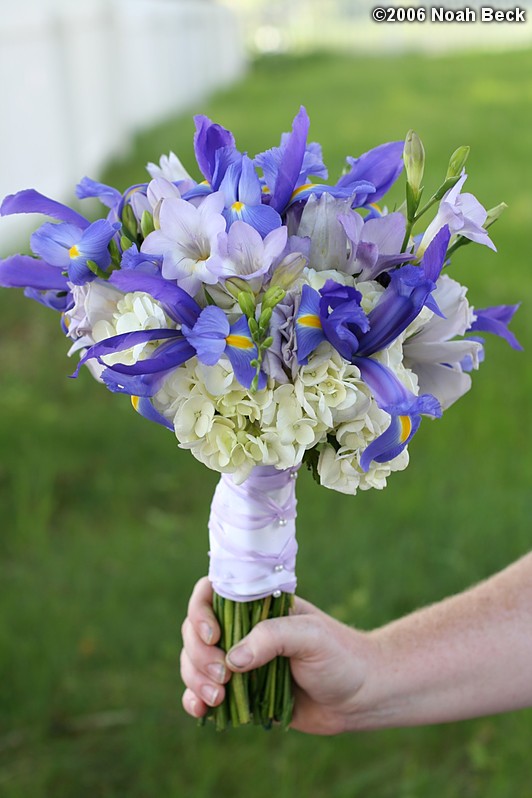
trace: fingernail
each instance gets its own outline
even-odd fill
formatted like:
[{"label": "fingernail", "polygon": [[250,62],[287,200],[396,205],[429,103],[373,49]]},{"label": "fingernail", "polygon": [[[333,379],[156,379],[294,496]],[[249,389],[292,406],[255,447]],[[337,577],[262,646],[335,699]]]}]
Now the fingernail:
[{"label": "fingernail", "polygon": [[253,658],[252,652],[248,646],[244,645],[235,648],[226,656],[231,664],[238,668],[244,668],[252,662]]},{"label": "fingernail", "polygon": [[220,663],[215,663],[207,665],[207,671],[210,676],[216,681],[220,683],[224,682],[226,670],[224,665]]},{"label": "fingernail", "polygon": [[210,644],[213,636],[213,631],[211,626],[206,622],[204,621],[200,623],[200,634],[205,643]]},{"label": "fingernail", "polygon": [[214,705],[219,695],[219,689],[206,685],[201,688],[200,692],[202,697],[206,703],[210,705]]}]

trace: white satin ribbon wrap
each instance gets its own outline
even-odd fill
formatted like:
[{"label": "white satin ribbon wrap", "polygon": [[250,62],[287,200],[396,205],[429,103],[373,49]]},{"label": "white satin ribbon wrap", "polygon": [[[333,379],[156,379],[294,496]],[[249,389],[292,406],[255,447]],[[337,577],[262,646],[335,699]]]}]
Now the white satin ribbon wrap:
[{"label": "white satin ribbon wrap", "polygon": [[217,594],[227,599],[242,602],[250,601],[283,592],[294,593],[296,588],[295,566],[297,550],[295,531],[296,507],[295,488],[297,469],[278,470],[273,467],[255,467],[246,481],[239,486],[234,483],[231,475],[223,474],[216,488],[212,503],[209,524],[210,548],[210,561],[209,578]]}]

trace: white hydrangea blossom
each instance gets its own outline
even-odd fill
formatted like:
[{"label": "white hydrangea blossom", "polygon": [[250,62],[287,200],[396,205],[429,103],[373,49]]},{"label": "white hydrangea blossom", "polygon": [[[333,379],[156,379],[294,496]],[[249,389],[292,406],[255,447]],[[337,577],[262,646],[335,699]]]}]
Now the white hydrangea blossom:
[{"label": "white hydrangea blossom", "polygon": [[[101,319],[93,325],[93,339],[98,342],[115,335],[143,330],[176,328],[176,324],[166,314],[158,301],[152,298],[149,294],[142,292],[122,294],[116,303],[115,309],[110,318]],[[105,355],[102,359],[108,366],[118,362],[131,366],[139,360],[150,356],[154,349],[161,344],[158,340],[139,344],[128,350],[121,351],[111,355]]]}]

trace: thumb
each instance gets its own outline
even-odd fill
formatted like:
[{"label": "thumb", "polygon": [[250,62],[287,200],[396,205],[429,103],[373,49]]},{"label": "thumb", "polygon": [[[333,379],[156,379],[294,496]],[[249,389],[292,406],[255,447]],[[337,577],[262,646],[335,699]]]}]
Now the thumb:
[{"label": "thumb", "polygon": [[277,656],[294,657],[302,659],[310,658],[317,653],[321,620],[319,616],[311,615],[296,615],[287,617],[266,620],[255,626],[249,634],[228,652],[226,659],[228,667],[234,671],[244,672],[262,666]]}]

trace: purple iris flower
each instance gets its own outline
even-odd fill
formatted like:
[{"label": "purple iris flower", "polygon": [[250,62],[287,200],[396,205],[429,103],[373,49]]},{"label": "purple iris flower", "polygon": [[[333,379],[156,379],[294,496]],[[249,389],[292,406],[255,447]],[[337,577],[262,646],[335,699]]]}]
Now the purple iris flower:
[{"label": "purple iris flower", "polygon": [[[151,341],[162,341],[150,357],[140,360],[129,366],[117,363],[107,367],[101,375],[102,380],[111,391],[125,393],[135,396],[152,396],[159,388],[163,378],[169,372],[194,356],[195,351],[184,337],[181,331],[172,329],[154,329],[116,335],[97,343],[90,347],[80,361],[73,377],[78,377],[81,366],[89,360],[95,358],[99,363],[106,365],[102,359],[107,355],[126,350],[139,344]],[[194,325],[201,311],[194,299],[178,286],[158,276],[151,275],[138,270],[120,270],[112,273],[109,282],[124,292],[142,291],[149,294],[161,304],[166,314],[178,324],[185,325]]]},{"label": "purple iris flower", "polygon": [[[392,416],[391,426],[368,447],[362,466],[366,472],[372,459],[382,462],[391,459],[401,452],[419,427],[420,414],[441,415],[441,408],[436,398],[427,393],[417,397],[402,384],[391,370],[371,357],[391,344],[417,316],[425,305],[431,306],[430,297],[443,266],[450,236],[449,228],[444,228],[438,234],[425,254],[420,266],[404,266],[392,273],[390,282],[376,306],[366,318],[360,306],[361,295],[355,290],[328,280],[320,294],[307,286],[303,288],[301,305],[296,318],[296,331],[298,350],[298,360],[300,364],[322,341],[327,340],[347,359],[359,368],[362,377],[369,387],[378,405]],[[433,302],[432,308],[439,312]]]},{"label": "purple iris flower", "polygon": [[195,351],[180,331],[172,329],[152,329],[120,334],[101,341],[88,348],[71,377],[76,378],[79,374],[81,367],[89,360],[94,358],[105,367],[104,357],[152,341],[162,341],[151,356],[130,365],[115,363],[104,370],[101,376],[103,381],[110,390],[136,396],[153,396],[159,388],[162,380],[166,374],[181,365],[195,355]]},{"label": "purple iris flower", "polygon": [[49,216],[63,222],[71,224],[83,230],[89,227],[90,223],[86,218],[72,209],[64,205],[41,194],[33,189],[26,189],[15,194],[6,196],[0,207],[0,215],[9,215],[23,213],[37,213]]},{"label": "purple iris flower", "polygon": [[178,286],[158,275],[149,274],[139,270],[116,270],[110,276],[109,283],[125,293],[140,291],[148,294],[161,304],[166,314],[178,324],[194,325],[202,309],[189,294]]},{"label": "purple iris flower", "polygon": [[236,148],[233,134],[228,130],[213,122],[207,117],[203,115],[196,115],[194,119],[196,127],[194,138],[194,148],[197,162],[201,171],[212,190],[217,190],[230,164],[239,159],[240,154]]},{"label": "purple iris flower", "polygon": [[68,223],[44,223],[30,238],[32,250],[47,263],[60,268],[68,273],[70,282],[76,285],[82,285],[96,277],[87,264],[88,259],[104,270],[110,265],[111,259],[108,247],[120,224],[111,225],[107,220],[101,219],[83,229]]},{"label": "purple iris flower", "polygon": [[365,197],[357,196],[358,208],[368,202],[376,202],[388,191],[399,176],[403,168],[403,153],[404,141],[396,141],[380,145],[356,158],[348,157],[347,161],[351,167],[350,171],[341,177],[335,187],[353,191],[357,190],[358,184],[365,181],[373,185],[374,190]]},{"label": "purple iris flower", "polygon": [[0,261],[0,287],[30,288],[39,291],[69,291],[68,278],[62,274],[61,269],[50,265],[37,258],[25,255],[14,255]]},{"label": "purple iris flower", "polygon": [[136,396],[132,395],[131,400],[133,408],[141,415],[149,420],[164,426],[174,432],[174,427],[172,423],[156,410],[150,397],[142,396]]},{"label": "purple iris flower", "polygon": [[252,161],[245,155],[229,166],[220,185],[220,190],[223,194],[225,199],[225,207],[223,214],[229,227],[234,221],[240,220],[246,222],[253,227],[264,237],[273,230],[281,226],[282,222],[280,215],[271,205],[262,204],[262,191],[260,181],[255,171]]},{"label": "purple iris flower", "polygon": [[121,270],[141,271],[156,276],[161,274],[162,263],[163,259],[162,256],[148,255],[139,251],[137,246],[134,244],[123,252],[120,265]]},{"label": "purple iris flower", "polygon": [[[249,388],[256,374],[256,368],[250,363],[258,357],[257,347],[252,339],[246,316],[241,316],[235,324],[231,325],[224,311],[215,306],[207,306],[201,313],[193,327],[183,326],[183,332],[188,342],[192,345],[199,360],[206,365],[212,366],[216,364],[225,353],[232,364],[236,378],[244,387]],[[262,390],[266,383],[266,376],[260,372],[258,388]]]},{"label": "purple iris flower", "polygon": [[524,350],[515,336],[508,328],[508,324],[519,307],[519,304],[515,305],[502,305],[490,307],[483,309],[474,309],[475,320],[467,331],[472,331],[489,332],[505,339],[514,350]]},{"label": "purple iris flower", "polygon": [[92,198],[98,198],[102,204],[111,209],[117,208],[122,199],[121,193],[115,188],[93,180],[86,176],[76,185],[76,195],[79,199]]},{"label": "purple iris flower", "polygon": [[352,202],[359,205],[366,201],[367,196],[375,191],[374,185],[367,180],[352,181],[346,186],[338,184],[334,186],[309,182],[310,175],[327,179],[327,171],[321,159],[321,149],[317,143],[306,144],[310,122],[306,109],[302,106],[293,121],[292,132],[283,134],[280,145],[257,155],[254,163],[263,170],[265,184],[265,188],[269,193],[269,205],[281,214],[292,204],[306,199],[313,194],[320,196],[325,192],[340,198],[351,198]]}]

